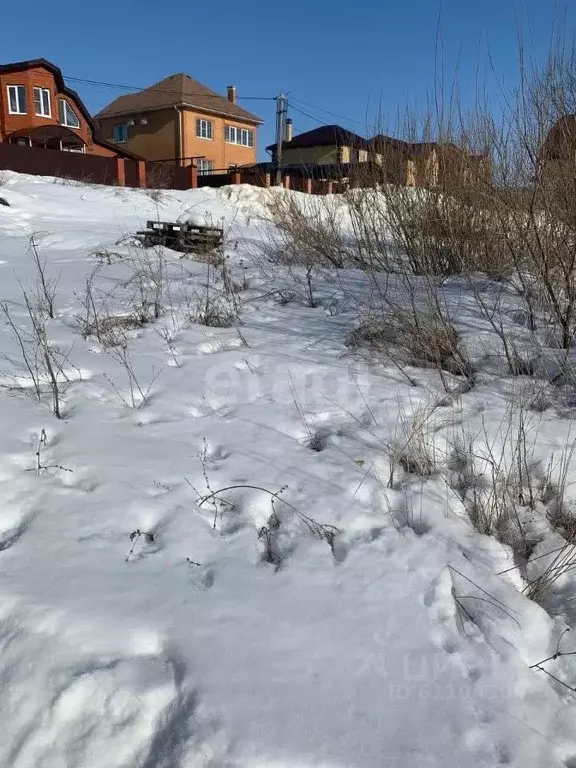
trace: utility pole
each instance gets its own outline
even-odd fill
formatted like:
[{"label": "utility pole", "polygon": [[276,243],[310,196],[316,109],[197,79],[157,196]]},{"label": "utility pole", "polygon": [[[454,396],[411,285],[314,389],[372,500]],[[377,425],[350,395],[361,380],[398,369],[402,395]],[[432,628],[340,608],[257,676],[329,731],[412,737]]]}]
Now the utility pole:
[{"label": "utility pole", "polygon": [[277,98],[276,125],[276,144],[275,167],[275,185],[281,185],[282,179],[282,146],[285,139],[287,108],[287,99],[285,94],[281,93]]}]

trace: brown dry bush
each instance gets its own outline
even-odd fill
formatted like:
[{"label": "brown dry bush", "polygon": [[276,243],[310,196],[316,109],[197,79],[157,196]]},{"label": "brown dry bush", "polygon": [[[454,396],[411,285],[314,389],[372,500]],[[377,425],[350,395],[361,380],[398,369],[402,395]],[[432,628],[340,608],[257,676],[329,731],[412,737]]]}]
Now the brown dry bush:
[{"label": "brown dry bush", "polygon": [[330,267],[341,268],[354,262],[353,245],[342,229],[342,211],[333,199],[313,196],[303,197],[274,190],[270,194],[267,204],[269,215],[267,219],[275,225],[268,239],[263,241],[264,255],[272,261],[298,265],[314,264],[320,267]]},{"label": "brown dry bush", "polygon": [[439,368],[460,375],[463,371],[462,353],[458,346],[459,342],[458,334],[452,325],[439,319],[432,312],[412,313],[400,310],[393,314],[380,314],[366,320],[348,335],[346,342],[351,347],[366,345],[382,351],[387,351],[394,347],[401,351],[404,365]]}]

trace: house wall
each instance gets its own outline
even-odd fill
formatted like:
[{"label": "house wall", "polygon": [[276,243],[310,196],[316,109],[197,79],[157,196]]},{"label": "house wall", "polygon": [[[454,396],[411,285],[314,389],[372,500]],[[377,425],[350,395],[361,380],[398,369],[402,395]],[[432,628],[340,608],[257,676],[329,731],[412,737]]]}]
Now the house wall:
[{"label": "house wall", "polygon": [[[79,119],[81,126],[77,129],[69,128],[79,135],[85,143],[87,153],[105,156],[114,156],[114,152],[93,143],[92,131],[75,99],[66,94],[59,93],[54,76],[50,71],[42,67],[38,67],[16,73],[0,74],[0,141],[4,141],[11,132],[28,128],[33,128],[49,124],[58,126],[58,100],[61,96],[67,100]],[[15,115],[9,114],[7,85],[23,85],[26,89],[26,99],[27,113],[23,115]],[[33,93],[33,87],[47,88],[50,92],[51,100],[51,117],[36,116],[35,111]]]},{"label": "house wall", "polygon": [[[257,160],[257,125],[185,108],[177,109],[173,107],[168,109],[141,112],[113,117],[102,118],[97,121],[104,140],[113,142],[114,125],[134,120],[135,125],[129,127],[128,142],[118,145],[148,160],[175,160],[179,155],[179,112],[181,112],[183,137],[182,156],[186,165],[191,164],[191,157],[203,157],[213,162],[215,170],[227,169],[232,165],[254,164]],[[254,147],[247,147],[226,143],[224,139],[224,129],[226,125],[254,130]],[[204,139],[196,136],[196,122],[198,118],[212,121],[212,139]],[[141,125],[139,120],[145,116],[149,124]]]},{"label": "house wall", "polygon": [[422,178],[422,186],[428,186],[433,187],[438,186],[440,180],[439,173],[439,162],[437,149],[435,148],[425,157],[421,174]]},{"label": "house wall", "polygon": [[437,187],[440,181],[439,163],[438,154],[435,148],[424,146],[416,151],[412,158],[408,160],[407,166],[406,181],[406,186],[425,187]]},{"label": "house wall", "polygon": [[412,159],[408,159],[406,163],[406,171],[405,182],[406,186],[411,187],[416,187],[418,182],[417,175],[417,169],[415,161]]},{"label": "house wall", "polygon": [[[234,164],[239,166],[257,163],[257,126],[251,123],[239,121],[235,119],[217,116],[185,108],[183,112],[184,122],[184,158],[203,156],[214,163],[214,169],[227,169]],[[226,143],[224,139],[224,130],[226,125],[252,130],[254,134],[254,147],[247,147],[239,145]],[[212,139],[204,139],[196,137],[196,122],[198,118],[212,121]]]},{"label": "house wall", "polygon": [[[106,141],[114,143],[114,125],[134,120],[134,125],[129,127],[128,141],[118,145],[118,147],[134,153],[147,160],[151,161],[170,160],[177,156],[178,115],[174,108],[168,108],[159,110],[105,118],[96,121],[99,128],[101,138]],[[148,122],[144,126],[140,122],[141,118],[146,118]]]},{"label": "house wall", "polygon": [[478,155],[474,155],[458,147],[447,145],[436,147],[435,153],[436,159],[436,184],[450,186],[467,186],[471,184],[486,184],[491,182],[492,170],[489,158]]},{"label": "house wall", "polygon": [[282,165],[293,164],[302,164],[317,165],[357,162],[377,161],[376,156],[374,154],[362,149],[358,150],[354,147],[333,144],[332,146],[298,147],[291,148],[287,147],[283,149],[282,160]]},{"label": "house wall", "polygon": [[567,190],[572,190],[576,176],[576,155],[572,158],[565,157],[550,159],[544,159],[540,165],[540,177],[544,186],[548,189],[560,188],[562,191],[559,195],[564,198],[568,194]]},{"label": "house wall", "polygon": [[342,162],[338,147],[334,146],[305,147],[301,148],[284,148],[282,154],[282,165],[297,164],[334,164]]},{"label": "house wall", "polygon": [[377,146],[378,151],[371,153],[371,159],[376,163],[382,167],[382,175],[388,183],[411,186],[415,186],[415,165],[402,146],[383,144]]}]

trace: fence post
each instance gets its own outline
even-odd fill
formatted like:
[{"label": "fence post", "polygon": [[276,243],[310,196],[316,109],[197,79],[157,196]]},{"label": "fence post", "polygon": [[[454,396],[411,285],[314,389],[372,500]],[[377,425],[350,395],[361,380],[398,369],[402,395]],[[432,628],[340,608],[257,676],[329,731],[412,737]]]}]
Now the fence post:
[{"label": "fence post", "polygon": [[303,181],[305,181],[305,185],[304,190],[307,194],[312,194],[312,180],[311,178],[307,178]]},{"label": "fence post", "polygon": [[188,170],[188,188],[195,189],[198,187],[198,181],[197,166],[192,162],[190,166],[187,166]]},{"label": "fence post", "polygon": [[264,187],[270,187],[271,181],[271,174],[267,172],[267,173],[264,174]]},{"label": "fence post", "polygon": [[235,185],[243,183],[242,182],[241,177],[241,173],[237,170],[233,170],[230,174],[230,183]]},{"label": "fence post", "polygon": [[124,158],[117,156],[116,159],[116,181],[118,186],[125,187],[125,165]]},{"label": "fence post", "polygon": [[146,162],[143,160],[137,160],[137,173],[138,187],[142,188],[146,188]]},{"label": "fence post", "polygon": [[327,183],[326,194],[332,194],[333,192],[333,182],[332,180],[328,180]]},{"label": "fence post", "polygon": [[283,175],[282,180],[282,186],[286,189],[290,189],[290,176],[288,175]]}]

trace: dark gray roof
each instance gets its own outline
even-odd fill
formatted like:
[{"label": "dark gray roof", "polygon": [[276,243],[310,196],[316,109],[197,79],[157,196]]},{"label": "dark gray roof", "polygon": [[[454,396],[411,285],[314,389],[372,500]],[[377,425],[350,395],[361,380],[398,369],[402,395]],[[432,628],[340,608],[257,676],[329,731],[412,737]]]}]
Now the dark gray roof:
[{"label": "dark gray roof", "polygon": [[[369,149],[369,142],[363,137],[337,125],[325,125],[297,135],[289,142],[283,142],[283,148],[304,148],[318,146],[351,146],[358,149]],[[272,144],[265,148],[269,151],[274,150],[277,144]]]}]

